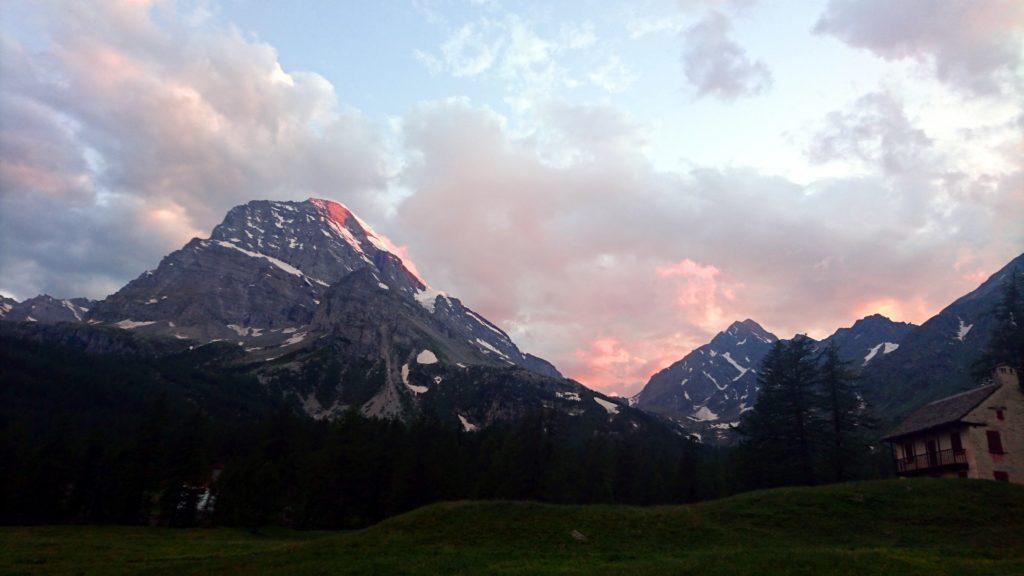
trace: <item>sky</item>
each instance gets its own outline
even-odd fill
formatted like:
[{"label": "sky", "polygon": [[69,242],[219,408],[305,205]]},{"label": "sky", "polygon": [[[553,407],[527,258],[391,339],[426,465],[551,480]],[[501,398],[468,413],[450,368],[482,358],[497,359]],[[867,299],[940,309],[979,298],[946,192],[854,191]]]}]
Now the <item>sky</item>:
[{"label": "sky", "polygon": [[20,299],[42,293],[103,298],[194,237],[206,237],[230,207],[255,199],[329,198],[344,203],[399,245],[432,286],[451,293],[504,328],[523,349],[551,360],[566,374],[606,393],[633,395],[653,372],[680,358],[737,319],[752,318],[783,338],[802,332],[818,338],[876,311],[901,321],[922,322],[1024,250],[1024,3],[1014,0],[733,0],[522,2],[486,0],[279,3],[250,0],[182,2],[153,0],[7,2],[0,10],[0,292]]}]

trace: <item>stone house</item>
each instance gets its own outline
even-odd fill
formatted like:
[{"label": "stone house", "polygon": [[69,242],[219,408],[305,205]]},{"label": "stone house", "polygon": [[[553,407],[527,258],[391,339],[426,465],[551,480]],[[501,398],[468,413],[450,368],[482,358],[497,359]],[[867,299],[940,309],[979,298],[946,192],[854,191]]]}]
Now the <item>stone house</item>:
[{"label": "stone house", "polygon": [[892,446],[897,474],[903,476],[955,477],[996,480],[1024,484],[1024,397],[1016,370],[1005,365],[995,368],[991,384],[931,402],[910,415],[883,439]]}]

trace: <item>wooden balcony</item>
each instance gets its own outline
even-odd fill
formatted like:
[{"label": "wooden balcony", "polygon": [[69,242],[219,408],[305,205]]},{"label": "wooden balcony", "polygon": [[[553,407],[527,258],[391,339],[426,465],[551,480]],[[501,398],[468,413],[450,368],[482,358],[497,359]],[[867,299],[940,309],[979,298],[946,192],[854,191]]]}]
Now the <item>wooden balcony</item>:
[{"label": "wooden balcony", "polygon": [[949,449],[916,455],[910,458],[896,458],[897,473],[901,475],[932,471],[945,468],[967,467],[966,451]]}]

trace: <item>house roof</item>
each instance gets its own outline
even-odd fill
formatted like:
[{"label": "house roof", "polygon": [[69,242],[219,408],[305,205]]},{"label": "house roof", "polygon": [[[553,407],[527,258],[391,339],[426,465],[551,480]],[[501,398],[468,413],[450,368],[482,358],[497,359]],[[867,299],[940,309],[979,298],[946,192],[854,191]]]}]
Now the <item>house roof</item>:
[{"label": "house roof", "polygon": [[998,384],[984,386],[931,402],[914,412],[888,434],[883,440],[891,440],[904,436],[959,421],[999,388]]}]

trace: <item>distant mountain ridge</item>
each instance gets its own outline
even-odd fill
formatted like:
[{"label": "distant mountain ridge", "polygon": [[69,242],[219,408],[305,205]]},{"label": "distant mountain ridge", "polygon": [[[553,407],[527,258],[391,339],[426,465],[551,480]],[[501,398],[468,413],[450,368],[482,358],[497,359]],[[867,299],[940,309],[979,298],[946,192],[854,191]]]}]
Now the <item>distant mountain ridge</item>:
[{"label": "distant mountain ridge", "polygon": [[[977,384],[971,377],[971,363],[981,354],[995,323],[990,313],[1000,297],[1003,284],[1013,271],[1024,272],[1024,255],[1020,255],[970,293],[960,298],[920,326],[891,320],[879,314],[868,316],[818,342],[819,347],[835,343],[841,355],[859,374],[862,387],[876,414],[885,424],[930,401],[971,388]],[[630,403],[642,409],[666,416],[704,442],[728,442],[735,439],[730,430],[739,420],[740,415],[751,407],[757,398],[756,368],[770,347],[778,338],[750,320],[735,323],[714,337],[710,343],[697,348],[680,360],[655,374]],[[762,338],[753,347],[742,337],[744,329],[756,331]],[[743,353],[743,361],[732,363]],[[748,346],[740,350],[741,341]]]},{"label": "distant mountain ridge", "polygon": [[[751,319],[735,322],[705,345],[697,348],[680,360],[652,376],[643,390],[629,401],[643,410],[669,417],[694,437],[708,443],[726,443],[736,440],[732,428],[739,424],[742,414],[752,408],[758,398],[757,368],[772,346],[779,338]],[[876,359],[895,351],[914,326],[903,322],[894,322],[883,316],[876,314],[857,321],[853,326],[840,329],[817,344],[821,348],[835,342],[842,357],[859,370]]]},{"label": "distant mountain ridge", "polygon": [[95,302],[85,298],[59,299],[44,294],[18,302],[12,298],[0,297],[0,318],[15,321],[50,323],[63,322],[83,322],[91,307],[95,306]]},{"label": "distant mountain ridge", "polygon": [[977,385],[971,374],[971,365],[980,355],[986,346],[995,325],[995,318],[990,314],[1002,296],[1002,288],[1012,273],[1024,273],[1024,253],[1013,259],[974,290],[958,299],[918,327],[909,332],[898,349],[866,366],[862,373],[862,385],[877,413],[889,422],[930,401],[966,390]]},{"label": "distant mountain ridge", "polygon": [[861,370],[873,361],[881,358],[897,350],[905,338],[917,326],[909,323],[894,321],[880,314],[874,314],[858,320],[850,327],[839,328],[836,332],[821,341],[821,347],[834,343],[838,348],[841,359],[851,362],[854,368]]}]

